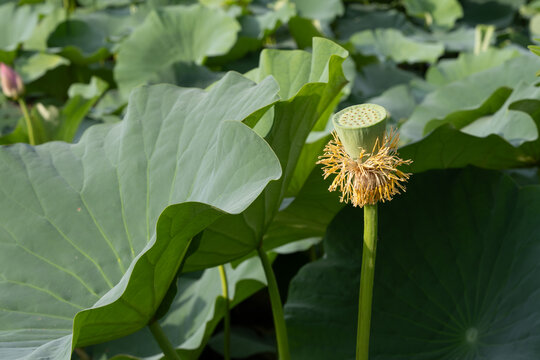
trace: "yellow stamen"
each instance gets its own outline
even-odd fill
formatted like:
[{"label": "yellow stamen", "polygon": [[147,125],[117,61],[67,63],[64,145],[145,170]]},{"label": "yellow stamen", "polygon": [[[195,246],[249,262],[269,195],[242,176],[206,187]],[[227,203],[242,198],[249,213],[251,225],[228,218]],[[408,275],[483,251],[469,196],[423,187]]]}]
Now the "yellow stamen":
[{"label": "yellow stamen", "polygon": [[339,201],[362,207],[367,204],[374,204],[380,201],[384,202],[392,200],[393,196],[405,191],[404,183],[408,180],[411,174],[400,171],[398,166],[411,164],[413,160],[403,160],[397,156],[397,146],[399,138],[397,131],[393,130],[385,135],[382,145],[376,143],[370,154],[363,148],[357,160],[352,159],[345,150],[336,133],[332,133],[334,138],[325,146],[324,155],[320,156],[317,164],[322,164],[325,179],[332,174],[337,174],[328,191],[339,190],[342,194]]}]

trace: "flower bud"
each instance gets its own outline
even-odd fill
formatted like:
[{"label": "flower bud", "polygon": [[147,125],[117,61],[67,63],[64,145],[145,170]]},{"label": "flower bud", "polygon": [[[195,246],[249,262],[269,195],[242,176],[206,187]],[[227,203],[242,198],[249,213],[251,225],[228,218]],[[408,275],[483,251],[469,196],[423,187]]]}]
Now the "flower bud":
[{"label": "flower bud", "polygon": [[8,66],[3,63],[0,63],[0,80],[2,91],[6,97],[11,98],[17,100],[24,92],[24,85],[21,78],[14,69]]}]

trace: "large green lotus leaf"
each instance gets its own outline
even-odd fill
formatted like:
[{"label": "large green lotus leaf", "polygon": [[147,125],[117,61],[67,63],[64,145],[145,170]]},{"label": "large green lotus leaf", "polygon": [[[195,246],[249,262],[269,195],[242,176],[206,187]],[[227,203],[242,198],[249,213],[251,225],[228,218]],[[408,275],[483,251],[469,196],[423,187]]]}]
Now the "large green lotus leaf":
[{"label": "large green lotus leaf", "polygon": [[445,85],[454,81],[461,80],[473,74],[495,67],[500,66],[508,60],[520,55],[519,51],[515,49],[502,49],[490,48],[489,50],[479,54],[465,53],[460,53],[457,59],[444,59],[429,69],[426,74],[426,81],[432,84],[439,86]]},{"label": "large green lotus leaf", "polygon": [[342,15],[344,11],[344,7],[341,0],[290,0],[295,5],[299,15],[305,18],[315,19],[325,21],[331,21],[337,16]]},{"label": "large green lotus leaf", "polygon": [[122,93],[126,94],[136,86],[149,83],[174,82],[177,77],[174,64],[180,62],[191,62],[201,65],[206,57],[221,55],[227,53],[235,43],[239,26],[237,22],[222,11],[211,9],[198,5],[188,7],[180,6],[165,7],[159,10],[153,11],[148,15],[143,24],[136,28],[120,47],[114,73],[115,78]]},{"label": "large green lotus leaf", "polygon": [[424,100],[415,110],[409,119],[400,129],[405,141],[420,140],[426,133],[426,126],[432,119],[444,119],[450,116],[465,119],[469,122],[483,116],[491,114],[501,107],[513,88],[521,82],[530,84],[536,81],[535,74],[539,65],[539,59],[532,55],[525,55],[508,60],[499,66],[473,74],[460,81],[455,81],[439,88],[426,96]]},{"label": "large green lotus leaf", "polygon": [[[299,52],[293,51],[265,50],[261,55],[261,65],[265,64],[269,66],[260,66],[252,75],[262,77],[268,75],[274,76],[280,85],[280,93],[291,94],[290,89],[298,85],[294,78],[300,73],[308,82],[298,90],[293,97],[279,101],[274,106],[273,124],[270,131],[265,138],[279,158],[284,173],[279,181],[271,183],[253,204],[241,214],[233,216],[226,216],[217,221],[213,226],[205,231],[201,245],[196,253],[186,260],[185,269],[194,270],[209,267],[220,263],[230,256],[241,257],[253,251],[260,245],[266,230],[271,223],[280,206],[291,180],[303,146],[311,130],[317,122],[328,118],[341,94],[346,81],[342,68],[342,64],[347,53],[343,48],[328,40],[316,37],[313,42],[313,52],[312,56],[298,56]],[[226,248],[217,244],[228,240],[231,245]],[[281,58],[292,61],[286,66],[277,66],[285,63]],[[293,74],[288,68],[297,69]],[[301,70],[303,65],[308,70]],[[297,64],[292,62],[302,62]]]},{"label": "large green lotus leaf", "polygon": [[16,2],[9,2],[0,5],[0,61],[5,62],[10,61],[13,57],[14,52],[21,43],[30,37],[38,21],[38,14],[33,10],[31,6],[23,6],[17,7]]},{"label": "large green lotus leaf", "polygon": [[[537,359],[539,352],[540,311],[538,307],[540,280],[538,261],[540,254],[540,225],[536,219],[540,209],[540,186],[518,188],[509,177],[500,173],[469,168],[465,170],[433,172],[414,176],[408,186],[407,193],[380,207],[378,244],[374,288],[370,359],[378,360],[395,359],[436,360],[463,359],[476,360]],[[349,207],[338,214],[329,227],[325,240],[326,257],[303,267],[291,282],[285,310],[293,359],[354,359],[363,224],[362,210]]]},{"label": "large green lotus leaf", "polygon": [[408,14],[415,16],[426,18],[426,22],[430,25],[432,23],[437,26],[445,28],[449,28],[453,27],[457,19],[461,18],[463,15],[463,10],[458,0],[446,0],[442,1],[436,0],[404,0],[403,4]]},{"label": "large green lotus leaf", "polygon": [[374,55],[378,57],[382,60],[390,59],[399,63],[410,63],[423,62],[434,63],[444,52],[444,47],[441,43],[421,42],[406,36],[399,30],[388,28],[390,29],[383,29],[367,30],[356,33],[351,36],[350,40],[356,50],[364,55]]},{"label": "large green lotus leaf", "polygon": [[[168,313],[160,322],[163,329],[183,360],[198,358],[208,340],[223,317],[225,312],[225,306],[219,272],[217,268],[206,269],[202,274],[195,273],[182,275],[177,280],[178,291],[176,297]],[[225,266],[229,289],[229,295],[232,308],[266,285],[266,281],[262,267],[258,258],[251,258],[233,269],[230,265]],[[162,353],[147,327],[127,337],[92,347],[92,351],[94,358],[119,358],[122,354],[144,358],[151,357]]]},{"label": "large green lotus leaf", "polygon": [[231,72],[207,91],[164,85],[139,88],[131,95],[125,120],[117,124],[94,126],[87,130],[77,144],[54,142],[35,147],[21,144],[0,148],[3,187],[0,196],[0,333],[0,359],[28,358],[68,359],[73,348],[107,341],[127,335],[145,326],[157,310],[184,258],[192,238],[224,212],[239,213],[249,205],[272,179],[277,179],[281,173],[278,160],[267,144],[241,121],[250,116],[260,116],[261,110],[275,101],[278,87],[270,78],[257,85],[237,74]]}]

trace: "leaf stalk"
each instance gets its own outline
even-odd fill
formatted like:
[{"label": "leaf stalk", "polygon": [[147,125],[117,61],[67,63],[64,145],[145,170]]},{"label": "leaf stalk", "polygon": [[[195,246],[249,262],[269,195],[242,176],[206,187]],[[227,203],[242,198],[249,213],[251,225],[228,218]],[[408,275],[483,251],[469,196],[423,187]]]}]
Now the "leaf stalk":
[{"label": "leaf stalk", "polygon": [[163,352],[166,359],[171,360],[181,360],[179,356],[174,347],[169,340],[157,320],[153,319],[148,325],[149,328],[156,341]]},{"label": "leaf stalk", "polygon": [[225,305],[224,328],[224,360],[230,360],[230,345],[231,333],[230,310],[230,301],[229,297],[227,276],[225,270],[224,265],[219,266],[219,270],[222,288],[223,296],[225,300]]},{"label": "leaf stalk", "polygon": [[25,100],[23,98],[19,98],[18,100],[21,110],[22,110],[26,125],[29,139],[29,144],[32,145],[36,145],[36,143],[33,125],[27,107]]},{"label": "leaf stalk", "polygon": [[278,349],[278,356],[279,360],[290,360],[290,356],[287,333],[282,304],[276,279],[269,259],[265,251],[264,251],[260,245],[257,250],[260,257],[267,281],[275,329]]}]

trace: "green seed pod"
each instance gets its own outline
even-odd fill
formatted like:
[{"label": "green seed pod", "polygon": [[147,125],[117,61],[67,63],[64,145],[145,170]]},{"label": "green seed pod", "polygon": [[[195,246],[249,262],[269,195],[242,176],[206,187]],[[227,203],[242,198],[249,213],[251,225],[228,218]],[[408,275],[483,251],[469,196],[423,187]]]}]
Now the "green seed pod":
[{"label": "green seed pod", "polygon": [[379,147],[384,139],[387,116],[387,112],[384,107],[374,104],[362,104],[348,107],[335,114],[332,119],[334,127],[342,144],[349,155],[356,160],[363,149],[369,153],[373,151],[378,138]]}]

